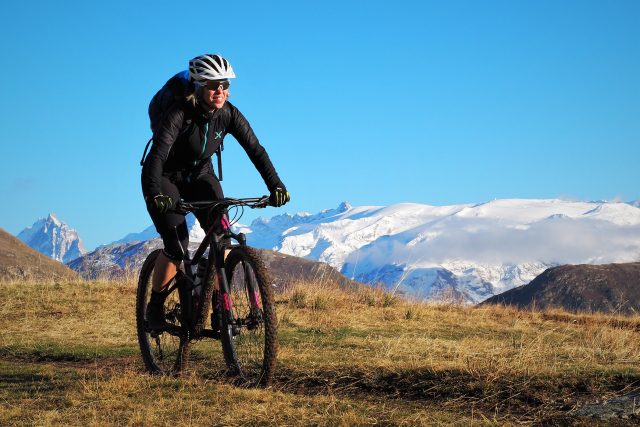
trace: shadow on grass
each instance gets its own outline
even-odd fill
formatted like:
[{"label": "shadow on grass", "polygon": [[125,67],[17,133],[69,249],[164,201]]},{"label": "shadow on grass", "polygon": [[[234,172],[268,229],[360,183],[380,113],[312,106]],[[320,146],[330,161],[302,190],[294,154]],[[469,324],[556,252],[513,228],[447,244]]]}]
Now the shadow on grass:
[{"label": "shadow on grass", "polygon": [[601,400],[603,396],[619,395],[640,386],[640,376],[635,373],[604,373],[594,372],[580,376],[557,375],[548,377],[516,375],[489,375],[458,370],[437,370],[421,369],[392,371],[383,369],[362,370],[354,369],[339,371],[318,370],[311,372],[288,366],[279,366],[274,387],[280,391],[307,395],[324,394],[341,395],[362,398],[370,397],[420,402],[471,411],[506,414],[522,420],[522,416],[531,421],[540,421],[552,419],[556,422],[570,416],[571,411],[588,401]]},{"label": "shadow on grass", "polygon": [[62,346],[56,343],[39,343],[34,346],[8,346],[0,347],[0,359],[11,360],[19,360],[29,362],[65,362],[82,364],[83,363],[93,362],[99,359],[108,359],[133,356],[139,354],[139,349],[132,347],[119,347],[115,346],[107,347],[76,347]]},{"label": "shadow on grass", "polygon": [[52,409],[70,404],[65,394],[78,380],[78,374],[72,370],[66,369],[57,369],[49,367],[26,365],[22,363],[0,361],[0,399],[5,401],[36,402],[39,408]]},{"label": "shadow on grass", "polygon": [[35,391],[42,393],[56,390],[59,388],[59,384],[54,383],[50,375],[31,372],[12,372],[8,373],[0,373],[0,390],[6,390],[18,394],[33,395]]},{"label": "shadow on grass", "polygon": [[[640,387],[640,374],[632,371],[595,371],[544,376],[444,369],[395,369],[361,366],[335,368],[327,366],[298,366],[281,363],[277,368],[272,390],[308,396],[331,395],[375,402],[394,400],[412,402],[418,405],[434,405],[442,409],[460,413],[476,413],[504,421],[571,424],[576,415],[576,409],[586,404],[622,395]],[[43,346],[38,348],[0,347],[0,396],[7,393],[25,396],[50,392],[58,395],[81,373],[76,368],[98,367],[120,371],[136,365],[144,373],[137,348],[111,348],[107,351],[89,351],[85,349],[65,349]],[[227,375],[224,362],[219,352],[194,352],[188,370],[204,380],[233,384],[233,378]]]}]

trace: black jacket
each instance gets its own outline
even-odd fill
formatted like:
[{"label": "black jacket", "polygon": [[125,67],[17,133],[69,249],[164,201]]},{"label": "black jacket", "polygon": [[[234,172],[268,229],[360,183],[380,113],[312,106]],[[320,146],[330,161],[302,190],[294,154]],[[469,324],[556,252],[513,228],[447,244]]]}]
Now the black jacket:
[{"label": "black jacket", "polygon": [[157,130],[153,136],[153,143],[142,169],[142,187],[145,198],[161,193],[161,175],[170,175],[177,173],[196,175],[202,173],[212,172],[211,157],[217,150],[228,132],[239,142],[262,177],[270,192],[274,187],[283,186],[268,155],[258,140],[246,119],[237,108],[227,101],[221,109],[209,114],[202,113],[198,106],[194,107],[187,101],[178,101],[167,110]]}]

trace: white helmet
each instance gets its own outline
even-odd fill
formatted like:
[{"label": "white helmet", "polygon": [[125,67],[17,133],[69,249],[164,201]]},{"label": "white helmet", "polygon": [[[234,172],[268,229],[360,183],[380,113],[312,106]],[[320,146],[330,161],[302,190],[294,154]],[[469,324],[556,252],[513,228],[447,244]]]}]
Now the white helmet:
[{"label": "white helmet", "polygon": [[208,81],[213,80],[220,80],[224,79],[235,78],[235,74],[229,62],[221,56],[217,54],[205,54],[194,58],[189,61],[189,75],[192,80],[197,83],[203,85]]}]

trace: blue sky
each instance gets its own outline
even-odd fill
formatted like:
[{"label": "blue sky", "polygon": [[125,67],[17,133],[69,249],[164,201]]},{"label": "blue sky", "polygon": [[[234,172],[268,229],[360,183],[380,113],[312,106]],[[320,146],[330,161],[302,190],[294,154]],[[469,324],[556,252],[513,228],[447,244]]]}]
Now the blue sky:
[{"label": "blue sky", "polygon": [[[51,211],[77,230],[89,249],[150,225],[141,195],[138,162],[149,135],[147,102],[170,76],[186,68],[188,59],[205,52],[220,52],[231,61],[238,77],[231,86],[231,100],[249,120],[292,195],[291,205],[248,214],[242,222],[283,212],[318,211],[346,200],[355,205],[388,205],[402,201],[439,205],[480,202],[496,198],[640,199],[640,1],[521,1],[379,1],[201,2],[188,9],[185,3],[159,1],[139,2],[3,2],[0,7],[1,89],[0,118],[0,188],[5,207],[0,214],[0,226],[14,234]],[[267,190],[240,146],[230,137],[225,141],[223,186],[227,195],[246,197],[264,194]]]}]

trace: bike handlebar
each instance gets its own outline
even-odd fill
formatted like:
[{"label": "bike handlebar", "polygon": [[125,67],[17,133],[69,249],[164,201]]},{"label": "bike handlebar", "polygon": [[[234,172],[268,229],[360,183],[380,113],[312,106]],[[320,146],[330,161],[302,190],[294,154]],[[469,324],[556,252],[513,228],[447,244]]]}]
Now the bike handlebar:
[{"label": "bike handlebar", "polygon": [[271,205],[269,201],[270,196],[265,195],[258,198],[225,198],[213,201],[202,201],[186,202],[182,199],[178,201],[175,208],[170,210],[171,211],[176,213],[185,214],[193,211],[207,209],[211,209],[219,207],[242,206],[248,207],[253,209],[260,208],[264,208]]}]

